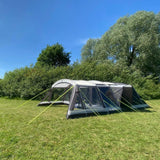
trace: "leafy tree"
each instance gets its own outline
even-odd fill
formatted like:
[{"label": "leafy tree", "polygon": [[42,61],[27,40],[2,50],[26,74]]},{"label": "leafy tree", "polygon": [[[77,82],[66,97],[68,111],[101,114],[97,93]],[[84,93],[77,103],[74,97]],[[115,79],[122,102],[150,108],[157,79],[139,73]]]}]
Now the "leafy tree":
[{"label": "leafy tree", "polygon": [[81,61],[84,62],[88,60],[91,60],[94,56],[95,46],[98,41],[98,39],[89,39],[86,44],[87,45],[84,45],[81,51],[81,57],[82,57]]},{"label": "leafy tree", "polygon": [[[136,69],[140,69],[144,74],[144,75],[148,75],[152,74],[159,75],[160,73],[160,60],[159,62],[160,56],[160,13],[156,14],[152,13],[154,12],[139,11],[133,15],[120,18],[102,37],[95,45],[94,48],[94,54],[91,55],[92,58],[95,59],[103,61],[104,59],[108,59],[113,61],[115,64],[115,62],[122,63],[128,66],[129,67],[136,66]],[[86,47],[88,43],[89,42],[87,42]]]},{"label": "leafy tree", "polygon": [[4,80],[0,79],[0,97],[3,96],[3,81]]},{"label": "leafy tree", "polygon": [[68,52],[64,52],[64,50],[63,46],[57,43],[57,44],[51,46],[47,45],[47,47],[43,50],[42,51],[37,59],[37,61],[36,65],[47,66],[56,66],[54,67],[60,66],[64,66],[69,64],[70,62],[70,53]]}]

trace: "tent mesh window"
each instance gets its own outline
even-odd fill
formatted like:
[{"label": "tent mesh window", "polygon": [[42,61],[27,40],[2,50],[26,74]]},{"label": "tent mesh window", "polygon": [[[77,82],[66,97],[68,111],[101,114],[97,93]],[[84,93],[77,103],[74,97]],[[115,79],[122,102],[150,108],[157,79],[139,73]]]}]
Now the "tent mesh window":
[{"label": "tent mesh window", "polygon": [[82,104],[81,97],[80,99],[80,94],[77,94],[75,105],[74,110],[85,109]]},{"label": "tent mesh window", "polygon": [[[51,100],[53,101],[59,97],[59,95],[61,95],[67,90],[69,89],[67,88],[54,88],[54,91],[53,89]],[[72,93],[71,89],[70,91],[68,91],[65,95],[61,97],[58,101],[70,101],[71,91]]]},{"label": "tent mesh window", "polygon": [[90,109],[90,107],[95,107],[93,108],[99,107],[103,107],[103,104],[101,100],[96,87],[81,87],[79,88],[82,100],[82,101],[84,104],[86,109]]},{"label": "tent mesh window", "polygon": [[[63,97],[63,101],[70,101],[70,97],[71,97],[72,90],[69,90]],[[68,90],[68,89],[67,87],[64,91]]]},{"label": "tent mesh window", "polygon": [[119,87],[115,86],[117,87],[113,86],[109,88],[112,90],[113,97],[114,95],[114,99],[115,105],[116,103],[119,107],[120,105],[122,92],[123,92],[123,87]]},{"label": "tent mesh window", "polygon": [[117,106],[115,97],[114,97],[112,89],[109,87],[99,87],[100,93],[102,97],[103,101],[105,105],[105,107],[112,107]]}]

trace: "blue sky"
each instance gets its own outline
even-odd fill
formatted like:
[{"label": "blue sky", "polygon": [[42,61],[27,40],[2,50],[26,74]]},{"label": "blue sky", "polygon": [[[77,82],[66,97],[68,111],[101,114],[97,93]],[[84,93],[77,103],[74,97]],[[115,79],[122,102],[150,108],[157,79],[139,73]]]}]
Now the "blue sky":
[{"label": "blue sky", "polygon": [[52,45],[58,42],[58,43],[62,44],[66,51],[71,53],[71,61],[72,63],[77,60],[80,60],[81,49],[86,42],[90,38],[100,38],[119,18],[124,16],[133,14],[138,11],[142,10],[151,11],[158,13],[160,10],[160,0],[145,1],[147,0],[0,0],[0,78],[3,78],[5,72],[11,71],[17,68],[28,66],[35,63],[39,54],[40,54],[41,50],[45,48],[47,44]]}]

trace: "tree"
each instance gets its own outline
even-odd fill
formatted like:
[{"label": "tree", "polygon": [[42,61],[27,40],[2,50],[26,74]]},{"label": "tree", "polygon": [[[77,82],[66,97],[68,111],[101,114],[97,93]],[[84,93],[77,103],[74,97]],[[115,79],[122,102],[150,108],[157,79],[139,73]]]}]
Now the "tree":
[{"label": "tree", "polygon": [[120,18],[102,37],[94,47],[94,53],[92,56],[98,60],[102,60],[107,59],[114,61],[114,63],[122,63],[128,66],[128,67],[132,67],[134,66],[138,69],[142,71],[144,75],[148,75],[152,74],[159,75],[160,73],[160,17],[160,13],[156,14],[152,12],[140,11],[133,15]]},{"label": "tree", "polygon": [[87,45],[84,45],[81,51],[81,58],[82,56],[81,61],[84,62],[88,60],[91,60],[94,56],[95,46],[98,41],[98,39],[89,39],[86,44]]},{"label": "tree", "polygon": [[51,46],[47,45],[47,47],[43,50],[42,51],[37,59],[37,61],[36,65],[47,66],[56,66],[54,67],[60,66],[64,66],[69,64],[70,62],[70,53],[68,52],[64,52],[64,50],[63,46],[57,43],[57,44]]}]

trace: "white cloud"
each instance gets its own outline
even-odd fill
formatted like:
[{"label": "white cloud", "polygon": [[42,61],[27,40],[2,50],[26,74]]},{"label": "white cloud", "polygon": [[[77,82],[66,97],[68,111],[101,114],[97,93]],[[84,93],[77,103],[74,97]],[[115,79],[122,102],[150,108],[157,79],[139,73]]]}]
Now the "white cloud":
[{"label": "white cloud", "polygon": [[83,39],[79,39],[79,44],[83,45],[86,44],[89,39],[90,38],[85,38]]},{"label": "white cloud", "polygon": [[4,69],[0,68],[0,79],[3,79],[4,77],[4,75],[6,72]]},{"label": "white cloud", "polygon": [[77,41],[77,44],[80,45],[85,45],[89,39],[99,39],[101,37],[90,37],[88,38],[82,38]]}]

